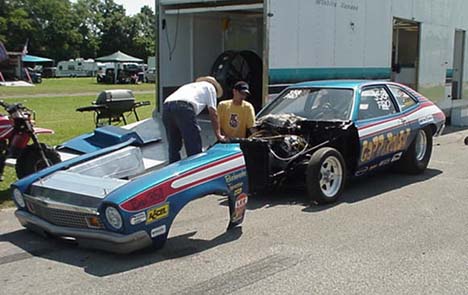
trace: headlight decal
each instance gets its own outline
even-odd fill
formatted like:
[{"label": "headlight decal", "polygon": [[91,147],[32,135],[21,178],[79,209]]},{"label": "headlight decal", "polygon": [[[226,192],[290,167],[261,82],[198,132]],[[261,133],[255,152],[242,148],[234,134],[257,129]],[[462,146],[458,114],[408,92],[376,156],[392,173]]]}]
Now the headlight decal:
[{"label": "headlight decal", "polygon": [[122,228],[123,224],[122,216],[121,216],[119,212],[116,208],[112,206],[108,206],[105,210],[105,216],[107,221],[114,229],[119,230]]}]

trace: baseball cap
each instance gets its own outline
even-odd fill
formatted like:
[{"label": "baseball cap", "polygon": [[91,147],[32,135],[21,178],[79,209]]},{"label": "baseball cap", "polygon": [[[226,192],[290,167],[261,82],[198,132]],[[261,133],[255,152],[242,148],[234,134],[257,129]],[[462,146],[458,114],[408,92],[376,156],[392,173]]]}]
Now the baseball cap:
[{"label": "baseball cap", "polygon": [[248,95],[251,95],[249,88],[249,86],[247,82],[243,81],[236,82],[233,88],[237,90],[242,93],[244,93]]}]

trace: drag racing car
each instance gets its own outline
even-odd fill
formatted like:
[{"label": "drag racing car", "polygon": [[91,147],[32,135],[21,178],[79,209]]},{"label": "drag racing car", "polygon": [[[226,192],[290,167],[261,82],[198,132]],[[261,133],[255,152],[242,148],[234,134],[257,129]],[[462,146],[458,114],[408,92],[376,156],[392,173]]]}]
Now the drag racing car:
[{"label": "drag racing car", "polygon": [[432,138],[442,132],[445,121],[444,113],[435,105],[420,94],[404,85],[388,82],[342,80],[344,81],[319,81],[296,84],[286,89],[257,115],[256,123],[253,134],[247,139],[238,139],[245,158],[248,174],[250,194],[272,190],[286,182],[300,181],[305,184],[308,196],[317,203],[321,204],[334,202],[340,197],[347,179],[364,175],[391,165],[402,172],[413,173],[422,173],[428,165],[432,151]]},{"label": "drag racing car", "polygon": [[162,247],[167,239],[173,221],[182,208],[191,201],[213,193],[227,195],[230,219],[227,229],[231,229],[242,223],[247,203],[247,183],[244,157],[238,145],[216,145],[207,151],[170,165],[166,164],[166,155],[159,124],[152,118],[122,127],[108,126],[97,128],[93,133],[82,135],[67,142],[58,147],[65,161],[26,177],[12,184],[13,199],[18,209],[15,214],[23,226],[40,234],[75,240],[81,246],[100,249],[120,253],[128,253],[152,245],[156,248]]},{"label": "drag racing car", "polygon": [[212,193],[220,193],[228,195],[230,218],[228,229],[239,225],[243,220],[249,194],[266,192],[293,180],[305,183],[309,197],[319,204],[334,202],[341,196],[347,178],[365,175],[389,165],[408,173],[422,173],[428,165],[432,151],[432,137],[441,133],[445,122],[445,115],[436,105],[406,86],[388,82],[362,81],[317,81],[291,85],[258,113],[252,136],[245,139],[234,139],[229,143],[218,143],[202,153],[166,166],[161,134],[153,134],[151,130],[159,130],[153,118],[122,127],[107,126],[71,140],[60,147],[60,151],[76,156],[20,180],[12,185],[13,197],[18,209],[15,213],[22,225],[37,232],[75,239],[81,245],[100,248],[116,252],[130,252],[152,244],[158,247],[163,246],[176,214],[190,201]]}]

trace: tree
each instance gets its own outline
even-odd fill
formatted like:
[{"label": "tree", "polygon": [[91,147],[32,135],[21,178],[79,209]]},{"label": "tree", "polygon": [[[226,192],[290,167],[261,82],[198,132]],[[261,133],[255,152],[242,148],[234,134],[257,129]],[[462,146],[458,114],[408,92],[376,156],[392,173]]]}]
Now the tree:
[{"label": "tree", "polygon": [[99,10],[100,0],[78,0],[76,3],[72,4],[72,14],[74,18],[73,22],[81,37],[80,48],[79,54],[81,57],[92,58],[96,57],[101,45],[101,31],[103,18]]},{"label": "tree", "polygon": [[154,13],[149,6],[142,7],[140,12],[134,16],[126,16],[124,6],[116,4],[113,0],[77,0],[72,3],[68,0],[0,0],[0,39],[5,45],[8,50],[22,50],[26,40],[29,40],[28,50],[30,53],[50,57],[58,61],[76,57],[93,58],[97,56],[107,55],[119,50],[144,59],[148,56],[154,55],[155,49],[155,27],[154,23],[155,17]]},{"label": "tree", "polygon": [[137,32],[133,37],[132,40],[133,47],[132,50],[135,55],[141,58],[145,58],[149,56],[154,56],[155,52],[155,15],[149,6],[144,6],[139,13],[132,18]]},{"label": "tree", "polygon": [[125,10],[122,5],[118,5],[112,0],[102,0],[98,7],[103,19],[100,30],[101,34],[101,46],[97,55],[107,55],[119,50],[125,51],[129,47],[128,32],[127,28],[129,27],[130,22],[130,18],[125,15]]},{"label": "tree", "polygon": [[29,15],[33,22],[34,28],[33,35],[29,36],[31,41],[31,51],[39,53],[60,60],[75,56],[79,56],[79,47],[82,38],[76,27],[74,27],[71,11],[71,5],[69,0],[23,0],[27,5],[26,10],[28,10]]},{"label": "tree", "polygon": [[16,1],[0,0],[0,41],[4,43],[7,49],[12,51],[21,49],[28,37],[33,31],[33,26],[32,22],[29,18],[28,12],[24,9],[24,5],[22,1]]}]

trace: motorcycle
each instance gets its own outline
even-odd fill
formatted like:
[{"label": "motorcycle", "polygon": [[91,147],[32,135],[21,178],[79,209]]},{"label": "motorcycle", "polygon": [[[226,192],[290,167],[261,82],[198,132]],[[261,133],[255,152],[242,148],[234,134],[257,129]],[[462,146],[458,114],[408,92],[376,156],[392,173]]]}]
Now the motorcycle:
[{"label": "motorcycle", "polygon": [[36,134],[53,134],[54,130],[34,127],[35,113],[20,103],[9,104],[0,100],[0,106],[4,108],[8,115],[0,115],[0,180],[3,180],[3,175],[5,164],[7,158],[12,158],[16,159],[16,164],[15,168],[18,179],[24,177],[61,161],[59,153],[53,148],[44,143],[40,143]]}]

